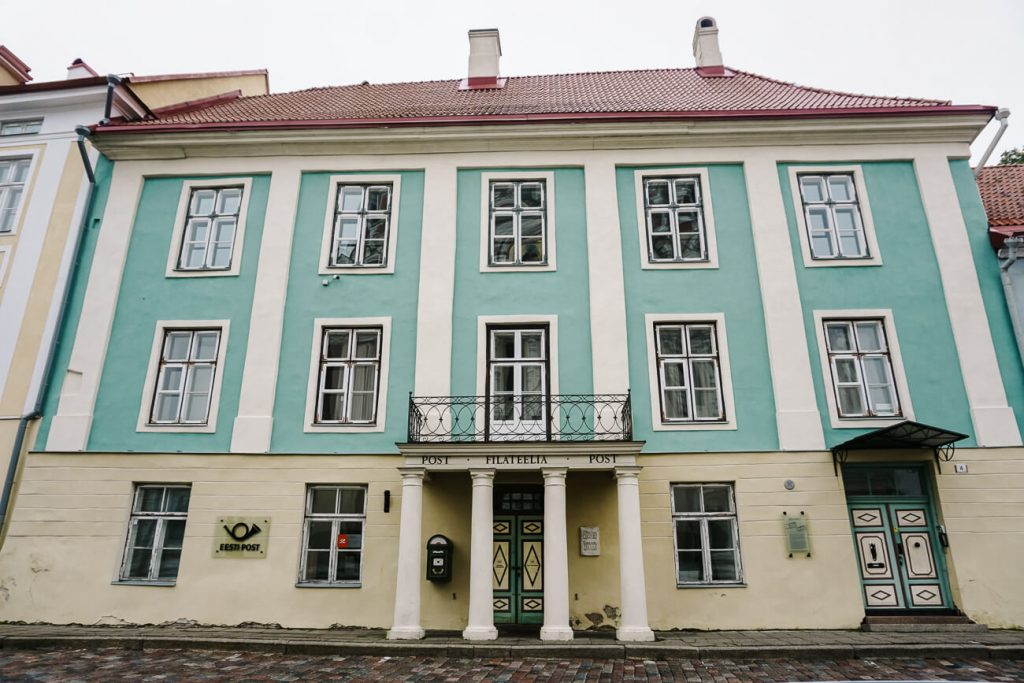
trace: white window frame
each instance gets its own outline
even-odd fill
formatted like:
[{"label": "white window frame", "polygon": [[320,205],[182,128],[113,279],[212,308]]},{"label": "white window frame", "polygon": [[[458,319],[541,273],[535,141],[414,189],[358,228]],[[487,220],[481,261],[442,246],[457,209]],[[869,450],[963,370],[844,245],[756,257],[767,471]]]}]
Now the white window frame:
[{"label": "white window frame", "polygon": [[[112,583],[117,584],[169,586],[175,585],[178,577],[164,578],[152,577],[154,570],[158,570],[155,559],[162,556],[167,520],[185,520],[187,533],[187,521],[192,502],[193,487],[191,483],[181,483],[145,482],[134,485],[121,555],[116,576]],[[157,528],[154,534],[154,551],[150,563],[150,578],[126,577],[130,563],[135,533],[135,522],[139,519],[157,519]],[[189,488],[189,500],[188,509],[184,513],[170,512],[143,512],[135,510],[140,504],[142,490],[156,488],[162,489],[177,488]],[[182,555],[179,561],[179,575],[184,554],[186,535],[183,539],[182,548]],[[155,552],[159,546],[160,553]]]},{"label": "white window frame", "polygon": [[[136,428],[136,432],[212,433],[216,432],[221,389],[226,368],[225,361],[229,338],[230,320],[159,320],[156,325]],[[205,424],[194,424],[182,423],[170,424],[150,423],[150,418],[162,356],[164,340],[166,332],[179,329],[185,330],[206,329],[220,329],[220,335],[213,386],[211,391],[209,414]]]},{"label": "white window frame", "polygon": [[[639,244],[640,267],[645,270],[700,269],[717,269],[719,265],[716,232],[710,181],[707,167],[660,167],[639,169],[634,172],[634,188],[636,204],[636,215]],[[708,259],[700,261],[659,262],[650,260],[644,189],[644,179],[672,176],[690,176],[699,178],[705,245]]]},{"label": "white window frame", "polygon": [[477,316],[477,375],[476,396],[486,395],[486,383],[489,370],[487,360],[490,341],[488,329],[492,326],[547,326],[549,388],[548,395],[559,395],[558,348],[558,315],[530,315],[521,315]]},{"label": "white window frame", "polygon": [[[676,588],[697,587],[724,587],[745,585],[736,498],[735,482],[673,482],[669,488],[669,501],[672,520],[671,532],[672,536]],[[705,577],[711,576],[711,569],[708,524],[710,520],[728,520],[732,522],[735,545],[736,568],[737,580],[721,581],[708,580],[702,581],[680,581],[679,576],[679,551],[676,524],[678,520],[696,521],[700,522],[701,536],[701,551]],[[703,507],[703,490],[704,486],[729,487],[730,512],[677,512],[675,508],[675,488],[701,488],[701,503]]]},{"label": "white window frame", "polygon": [[[650,405],[652,425],[653,431],[687,431],[736,430],[738,426],[733,391],[725,318],[724,312],[713,313],[669,313],[647,314],[645,318]],[[701,323],[714,323],[717,340],[721,398],[725,414],[725,421],[663,422],[661,418],[660,371],[658,365],[657,342],[655,335],[655,325],[677,323],[688,324]]]},{"label": "white window frame", "polygon": [[[485,172],[481,173],[480,264],[480,272],[497,273],[511,273],[555,271],[557,269],[556,246],[557,245],[554,171],[536,171],[525,169],[521,171],[501,172]],[[491,218],[490,212],[491,195],[490,190],[492,182],[513,181],[537,180],[545,182],[545,215],[544,246],[546,253],[546,262],[542,264],[518,264],[494,265],[490,264]]]},{"label": "white window frame", "polygon": [[[252,177],[226,177],[225,178],[190,180],[184,181],[175,218],[165,273],[167,278],[214,277],[239,276],[244,250],[244,243],[247,221],[247,210],[251,197]],[[182,249],[186,221],[193,190],[203,189],[224,188],[229,187],[242,187],[242,198],[235,233],[230,267],[226,269],[193,269],[183,270],[177,268]]]},{"label": "white window frame", "polygon": [[[368,486],[364,484],[311,483],[306,486],[306,494],[302,529],[297,587],[338,588],[361,588],[367,546],[367,515],[369,496]],[[337,523],[341,521],[358,521],[362,523],[359,572],[359,578],[354,581],[339,581],[330,578],[326,581],[305,580],[307,563],[308,539],[310,522],[315,520],[332,522],[332,539],[337,537]],[[352,513],[315,514],[311,512],[313,491],[319,488],[344,489],[361,489],[364,493],[362,514]],[[336,548],[332,548],[329,567],[336,568]],[[329,576],[333,576],[336,571],[329,571]]]},{"label": "white window frame", "polygon": [[4,287],[4,276],[5,276],[10,256],[11,246],[0,246],[0,288]]},{"label": "white window frame", "polygon": [[[388,379],[390,360],[391,317],[368,317],[364,318],[315,318],[313,326],[313,333],[304,417],[304,433],[374,433],[383,432],[386,426],[387,410]],[[319,399],[320,365],[323,335],[325,328],[376,327],[381,331],[376,418],[375,423],[320,423],[316,422]]]},{"label": "white window frame", "polygon": [[[0,121],[0,137],[13,137],[23,135],[33,135],[41,133],[43,121],[43,117],[28,117],[30,118],[10,119]],[[25,125],[27,124],[38,124],[38,129],[30,131],[24,131],[17,133],[5,132],[9,126],[16,125]]]},{"label": "white window frame", "polygon": [[[819,166],[806,166],[797,164],[788,166],[788,173],[793,200],[793,207],[804,265],[808,267],[840,267],[879,266],[883,263],[876,236],[876,232],[861,165]],[[816,174],[837,175],[852,175],[856,193],[868,256],[861,258],[814,258],[811,251],[807,221],[804,212],[804,203],[799,184],[799,175],[818,175]]]},{"label": "white window frame", "polygon": [[[842,309],[838,310],[813,310],[815,331],[824,386],[823,387],[829,412],[831,427],[839,429],[847,428],[884,427],[906,420],[915,420],[914,412],[893,316],[891,309]],[[832,370],[825,336],[824,323],[831,319],[846,320],[871,319],[882,320],[889,351],[892,372],[901,412],[899,416],[883,417],[840,417],[838,409]]]},{"label": "white window frame", "polygon": [[[328,192],[321,246],[318,275],[369,275],[394,273],[400,222],[399,208],[401,201],[401,174],[369,174],[368,173],[331,175],[328,180]],[[367,266],[331,266],[331,257],[333,247],[334,227],[339,186],[348,184],[388,184],[392,186],[391,201],[391,208],[384,264]]]},{"label": "white window frame", "polygon": [[26,159],[30,160],[19,204],[15,212],[11,230],[6,232],[0,232],[0,239],[16,236],[20,231],[22,221],[34,187],[36,167],[40,157],[42,148],[38,147],[18,148],[0,151],[0,160],[9,160]]}]

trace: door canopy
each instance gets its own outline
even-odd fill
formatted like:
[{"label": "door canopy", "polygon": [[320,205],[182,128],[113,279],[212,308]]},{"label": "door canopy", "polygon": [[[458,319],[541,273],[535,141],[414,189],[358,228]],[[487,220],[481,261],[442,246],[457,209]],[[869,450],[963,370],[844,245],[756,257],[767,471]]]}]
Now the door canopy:
[{"label": "door canopy", "polygon": [[937,467],[940,460],[948,462],[953,458],[956,442],[969,437],[968,435],[923,424],[909,420],[863,434],[832,447],[831,451],[833,456],[834,468],[837,475],[839,464],[845,463],[851,451],[910,450],[931,450],[935,457]]}]

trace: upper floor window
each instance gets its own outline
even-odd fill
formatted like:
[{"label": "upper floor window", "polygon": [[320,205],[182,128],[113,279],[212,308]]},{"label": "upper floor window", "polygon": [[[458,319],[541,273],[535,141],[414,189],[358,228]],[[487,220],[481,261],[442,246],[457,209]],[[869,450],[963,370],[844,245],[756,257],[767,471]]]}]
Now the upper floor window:
[{"label": "upper floor window", "polygon": [[208,422],[221,341],[221,329],[166,329],[164,335],[150,417],[150,425],[204,425]]},{"label": "upper floor window", "polygon": [[649,262],[655,263],[696,262],[709,260],[700,177],[696,176],[660,176],[643,178],[644,208]]},{"label": "upper floor window", "polygon": [[337,192],[329,262],[330,267],[354,267],[367,266],[380,267],[387,264],[388,244],[391,228],[393,188],[391,184],[339,184]]},{"label": "upper floor window", "polygon": [[0,158],[0,234],[13,231],[17,215],[21,202],[31,162],[31,158]]},{"label": "upper floor window", "polygon": [[725,421],[719,352],[715,322],[694,322],[690,323],[659,323],[654,326],[662,421],[666,423],[711,422]]},{"label": "upper floor window", "polygon": [[491,180],[489,186],[489,266],[542,265],[547,264],[547,182],[543,179],[528,180]]},{"label": "upper floor window", "polygon": [[190,485],[145,485],[136,486],[125,551],[119,576],[122,581],[174,582],[178,574],[190,497]]},{"label": "upper floor window", "polygon": [[41,129],[42,119],[27,119],[23,120],[12,120],[0,122],[0,136],[8,136],[39,133]]},{"label": "upper floor window", "polygon": [[824,174],[798,174],[798,180],[811,255],[813,259],[861,259],[870,257],[853,173]]},{"label": "upper floor window", "polygon": [[243,187],[205,187],[192,189],[177,266],[177,270],[228,270],[231,266],[243,195]]},{"label": "upper floor window", "polygon": [[884,323],[882,319],[862,319],[842,320],[828,319],[823,321],[825,342],[837,404],[838,416],[844,418],[894,417],[901,416],[901,409],[896,387],[891,356]]},{"label": "upper floor window", "polygon": [[343,424],[370,425],[375,424],[380,384],[382,346],[382,327],[355,327],[333,328],[325,327],[322,331],[317,389],[315,423],[320,424]]},{"label": "upper floor window", "polygon": [[672,507],[676,556],[677,585],[732,583],[742,583],[742,574],[738,536],[738,525],[732,484],[681,484],[672,486]]}]

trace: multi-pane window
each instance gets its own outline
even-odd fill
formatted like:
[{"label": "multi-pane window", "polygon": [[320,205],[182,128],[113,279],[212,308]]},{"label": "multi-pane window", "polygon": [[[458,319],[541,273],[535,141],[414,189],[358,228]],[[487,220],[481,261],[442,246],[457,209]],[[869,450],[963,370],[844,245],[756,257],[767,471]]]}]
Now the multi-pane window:
[{"label": "multi-pane window", "polygon": [[799,175],[798,179],[812,258],[817,259],[846,259],[865,258],[869,257],[863,223],[853,175],[848,173]]},{"label": "multi-pane window", "polygon": [[194,188],[191,193],[185,227],[177,266],[177,270],[230,270],[241,206],[243,190],[240,186],[219,188]]},{"label": "multi-pane window", "polygon": [[857,320],[827,320],[823,322],[828,356],[837,403],[839,417],[856,418],[900,416],[901,411],[894,380],[891,358],[883,321],[879,319]]},{"label": "multi-pane window", "polygon": [[363,532],[366,515],[366,488],[362,486],[317,486],[309,486],[307,492],[300,577],[300,583],[329,584],[339,585],[358,584],[361,578],[361,564],[363,545]]},{"label": "multi-pane window", "polygon": [[499,437],[503,434],[518,435],[533,433],[542,434],[546,432],[544,417],[548,378],[548,354],[545,328],[535,327],[522,329],[490,328],[489,335],[488,390],[491,419],[490,424],[490,434]]},{"label": "multi-pane window", "polygon": [[164,334],[156,386],[153,396],[150,423],[156,425],[203,425],[207,423],[210,411],[212,392],[216,373],[221,333],[220,329],[168,329]]},{"label": "multi-pane window", "polygon": [[145,581],[174,581],[178,574],[190,496],[190,485],[140,485],[136,488],[125,553],[120,574],[120,580]]},{"label": "multi-pane window", "polygon": [[338,188],[329,263],[331,267],[386,266],[388,241],[390,230],[393,187],[389,184],[341,184]]},{"label": "multi-pane window", "polygon": [[545,180],[502,181],[490,182],[490,265],[542,265],[547,263],[546,241],[547,219],[547,189]]},{"label": "multi-pane window", "polygon": [[732,484],[680,484],[672,486],[673,520],[678,584],[741,583],[742,579],[736,511]]},{"label": "multi-pane window", "polygon": [[31,159],[27,158],[0,158],[0,233],[11,232],[14,228],[14,222],[23,194]]},{"label": "multi-pane window", "polygon": [[725,420],[721,382],[720,360],[715,323],[707,322],[692,323],[662,323],[655,325],[655,334],[662,419],[665,423],[677,423]]},{"label": "multi-pane window", "polygon": [[374,424],[376,416],[380,374],[382,329],[378,327],[361,328],[325,328],[322,333],[316,414],[316,423],[321,424]]},{"label": "multi-pane window", "polygon": [[688,177],[648,177],[643,179],[643,184],[649,258],[650,262],[675,262],[704,261],[708,259],[700,179],[696,176]]},{"label": "multi-pane window", "polygon": [[27,119],[23,120],[11,120],[0,123],[0,136],[8,136],[39,133],[41,129],[42,119]]}]

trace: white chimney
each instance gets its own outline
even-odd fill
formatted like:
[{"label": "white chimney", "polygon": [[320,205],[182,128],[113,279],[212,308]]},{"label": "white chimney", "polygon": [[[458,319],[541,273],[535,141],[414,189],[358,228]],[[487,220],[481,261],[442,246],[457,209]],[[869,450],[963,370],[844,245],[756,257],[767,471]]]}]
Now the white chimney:
[{"label": "white chimney", "polygon": [[466,84],[469,88],[492,88],[501,87],[499,64],[501,53],[499,33],[498,29],[483,29],[468,31],[470,50],[468,65],[468,76]]},{"label": "white chimney", "polygon": [[95,77],[99,74],[91,68],[88,64],[79,58],[73,61],[67,68],[66,80]]},{"label": "white chimney", "polygon": [[693,52],[698,68],[707,67],[723,67],[723,62],[718,42],[718,28],[715,19],[706,15],[698,20],[695,28],[693,40]]}]

